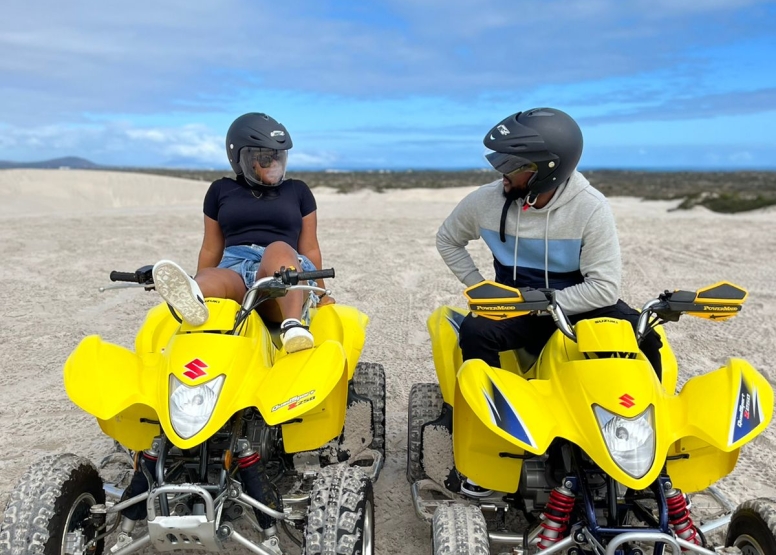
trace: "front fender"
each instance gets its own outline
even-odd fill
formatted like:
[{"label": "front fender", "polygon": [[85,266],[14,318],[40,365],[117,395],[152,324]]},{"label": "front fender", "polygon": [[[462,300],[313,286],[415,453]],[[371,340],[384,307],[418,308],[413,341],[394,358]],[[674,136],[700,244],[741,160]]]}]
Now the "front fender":
[{"label": "front fender", "polygon": [[[498,491],[512,492],[517,490],[522,464],[522,455],[527,451],[538,454],[543,453],[557,432],[559,424],[552,412],[547,411],[549,387],[546,381],[538,380],[528,381],[510,372],[492,368],[478,358],[466,362],[462,365],[455,383],[455,408],[453,412],[453,448],[456,468],[481,486]],[[509,391],[509,397],[520,400],[519,411],[504,393]]]},{"label": "front fender", "polygon": [[667,466],[668,473],[676,487],[686,492],[701,491],[733,471],[739,456],[740,448],[762,432],[772,420],[774,392],[767,380],[755,369],[742,359],[731,359],[725,366],[704,375],[690,378],[678,396],[674,398],[674,413],[677,426],[675,443],[670,448]]},{"label": "front fender", "polygon": [[92,335],[83,339],[67,359],[64,368],[64,383],[67,394],[74,403],[86,412],[102,420],[106,420],[112,418],[131,405],[138,404],[154,405],[154,397],[155,383],[145,382],[142,378],[142,363],[140,357],[126,348],[102,341],[99,336]]},{"label": "front fender", "polygon": [[341,344],[347,361],[348,380],[352,379],[358,361],[366,339],[366,331],[369,321],[368,316],[354,307],[345,305],[331,304],[314,310],[310,324],[310,331],[317,341],[331,340]]},{"label": "front fender", "polygon": [[773,414],[774,393],[766,378],[747,362],[741,359],[730,359],[726,365],[714,371],[690,379],[682,389],[678,397],[685,407],[686,421],[686,428],[681,432],[682,436],[694,436],[725,452],[734,451],[750,441],[765,429],[770,422]]},{"label": "front fender", "polygon": [[461,323],[468,311],[449,306],[442,306],[434,311],[427,320],[427,326],[431,341],[434,364],[441,391],[445,402],[454,407],[457,372],[462,363],[462,358],[458,340]]},{"label": "front fender", "polygon": [[142,359],[126,348],[104,342],[96,334],[83,339],[67,360],[64,367],[64,383],[66,392],[73,403],[86,412],[95,416],[103,432],[132,450],[141,450],[149,447],[154,437],[159,434],[158,417],[154,408],[154,382],[145,382]]}]

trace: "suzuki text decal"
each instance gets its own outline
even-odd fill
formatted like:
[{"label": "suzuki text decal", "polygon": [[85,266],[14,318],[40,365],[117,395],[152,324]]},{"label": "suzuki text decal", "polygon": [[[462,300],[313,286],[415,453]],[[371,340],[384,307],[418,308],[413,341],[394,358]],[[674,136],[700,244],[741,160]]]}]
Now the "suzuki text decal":
[{"label": "suzuki text decal", "polygon": [[203,370],[209,366],[204,362],[199,359],[195,359],[183,366],[188,369],[188,370],[182,374],[192,380],[195,380],[208,374]]},{"label": "suzuki text decal", "polygon": [[620,397],[619,396],[620,404],[626,408],[630,408],[632,407],[636,404],[634,398],[628,394],[625,394]]},{"label": "suzuki text decal", "polygon": [[315,399],[314,395],[317,390],[312,390],[308,392],[295,396],[281,403],[276,405],[271,408],[271,412],[274,412],[288,405],[288,411],[302,404],[307,403]]},{"label": "suzuki text decal", "polygon": [[750,433],[763,421],[762,416],[762,411],[758,394],[757,389],[753,387],[751,392],[742,375],[742,377],[734,409],[729,442],[731,445],[745,437]]}]

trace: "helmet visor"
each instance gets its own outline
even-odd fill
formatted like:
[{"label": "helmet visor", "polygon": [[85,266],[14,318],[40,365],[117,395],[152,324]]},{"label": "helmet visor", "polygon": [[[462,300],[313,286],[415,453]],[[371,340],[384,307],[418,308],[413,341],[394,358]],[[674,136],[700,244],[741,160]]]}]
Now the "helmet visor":
[{"label": "helmet visor", "polygon": [[278,150],[261,147],[245,147],[240,150],[239,160],[239,164],[246,179],[251,183],[255,185],[266,186],[275,186],[280,184],[284,177],[286,169],[288,152],[287,150]]},{"label": "helmet visor", "polygon": [[496,171],[505,175],[527,172],[538,172],[538,166],[533,162],[525,158],[520,157],[516,155],[490,151],[485,154],[485,158]]}]

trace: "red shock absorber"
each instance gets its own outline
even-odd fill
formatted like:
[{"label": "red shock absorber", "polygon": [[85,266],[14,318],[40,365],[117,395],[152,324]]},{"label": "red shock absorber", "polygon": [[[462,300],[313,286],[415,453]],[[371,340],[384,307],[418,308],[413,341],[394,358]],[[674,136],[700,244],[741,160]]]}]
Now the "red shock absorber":
[{"label": "red shock absorber", "polygon": [[539,550],[547,549],[562,539],[563,534],[568,528],[572,510],[573,510],[575,499],[574,493],[564,487],[557,487],[551,493],[543,514],[543,520],[540,525],[543,529],[538,536],[540,539],[538,546]]},{"label": "red shock absorber", "polygon": [[[687,506],[687,501],[685,496],[680,490],[672,489],[666,492],[666,500],[668,508],[668,516],[670,525],[672,526],[676,535],[686,541],[697,545],[701,545],[701,538],[694,524]],[[681,551],[687,551],[685,548]]]},{"label": "red shock absorber", "polygon": [[238,467],[242,470],[247,468],[259,462],[261,457],[257,453],[250,451],[249,453],[237,459]]}]

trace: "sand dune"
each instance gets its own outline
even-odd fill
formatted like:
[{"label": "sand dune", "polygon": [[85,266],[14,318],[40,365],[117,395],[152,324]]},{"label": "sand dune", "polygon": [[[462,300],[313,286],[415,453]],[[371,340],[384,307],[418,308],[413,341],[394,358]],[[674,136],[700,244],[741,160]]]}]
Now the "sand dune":
[{"label": "sand dune", "polygon": [[[130,346],[144,313],[159,300],[156,294],[133,290],[98,292],[112,269],[131,270],[162,258],[173,258],[193,272],[202,234],[201,204],[207,183],[136,174],[74,171],[0,170],[0,307],[3,325],[0,331],[0,476],[0,508],[28,464],[44,454],[71,450],[98,461],[111,447],[93,420],[68,401],[62,386],[62,363],[83,336],[96,333],[115,343]],[[463,305],[462,288],[436,254],[433,233],[468,188],[448,190],[362,191],[347,195],[317,190],[323,264],[337,268],[337,278],[329,281],[338,302],[357,306],[372,317],[363,360],[382,363],[387,371],[387,463],[376,487],[377,552],[385,555],[430,551],[429,528],[414,517],[404,470],[406,451],[406,401],[412,383],[435,380],[425,319],[439,304]],[[693,289],[726,278],[749,289],[750,299],[739,317],[723,324],[686,318],[667,328],[682,370],[682,380],[717,367],[730,356],[746,358],[774,382],[773,351],[776,346],[776,268],[769,253],[776,252],[776,216],[770,211],[721,216],[704,210],[669,211],[676,202],[642,202],[629,197],[611,200],[617,218],[624,259],[624,299],[638,306],[665,289]],[[719,486],[734,499],[776,495],[775,438],[773,425],[744,450],[737,470]],[[483,244],[473,246],[477,263],[488,273],[492,268]]]}]

